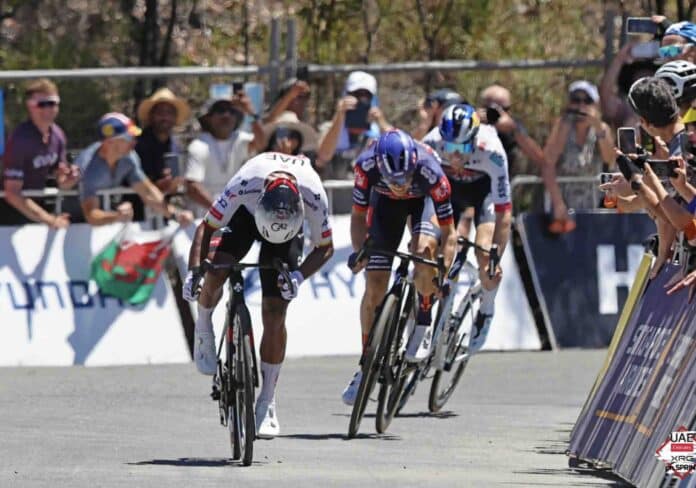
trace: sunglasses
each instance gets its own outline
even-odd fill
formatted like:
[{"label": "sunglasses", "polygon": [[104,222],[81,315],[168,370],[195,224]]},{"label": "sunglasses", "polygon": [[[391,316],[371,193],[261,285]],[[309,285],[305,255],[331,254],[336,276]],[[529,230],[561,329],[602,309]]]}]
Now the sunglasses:
[{"label": "sunglasses", "polygon": [[45,108],[51,108],[59,106],[60,102],[59,99],[52,98],[50,99],[42,99],[36,100],[32,103],[37,107],[42,109]]},{"label": "sunglasses", "polygon": [[569,99],[571,103],[582,104],[589,105],[594,103],[594,102],[590,97],[582,96],[571,96]]},{"label": "sunglasses", "polygon": [[677,56],[681,54],[685,51],[687,47],[691,46],[693,44],[674,44],[670,45],[659,47],[658,54],[659,58],[669,58]]},{"label": "sunglasses", "polygon": [[448,153],[454,153],[469,154],[473,152],[473,142],[462,143],[458,143],[448,142],[444,141],[444,151]]},{"label": "sunglasses", "polygon": [[238,110],[234,107],[230,105],[216,105],[211,108],[210,113],[213,114],[217,114],[219,115],[227,113],[234,115],[238,114]]}]

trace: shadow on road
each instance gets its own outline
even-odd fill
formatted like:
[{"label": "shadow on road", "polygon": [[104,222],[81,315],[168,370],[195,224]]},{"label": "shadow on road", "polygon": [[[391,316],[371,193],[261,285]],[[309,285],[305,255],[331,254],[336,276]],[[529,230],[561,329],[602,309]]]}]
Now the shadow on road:
[{"label": "shadow on road", "polygon": [[441,411],[439,412],[423,412],[401,413],[397,414],[396,418],[429,418],[444,419],[451,418],[460,416],[456,413],[451,411]]},{"label": "shadow on road", "polygon": [[341,440],[353,440],[368,439],[388,441],[393,441],[399,440],[403,439],[399,436],[388,434],[381,434],[373,433],[369,434],[365,433],[359,433],[352,439],[348,439],[347,434],[332,433],[330,434],[300,434],[280,435],[279,438],[283,438],[305,440],[330,440],[334,439]]},{"label": "shadow on road", "polygon": [[[232,460],[228,458],[180,458],[176,459],[157,459],[127,463],[126,464],[134,466],[167,466],[190,467],[229,467],[242,466],[240,462]],[[265,463],[257,462],[253,462],[252,465],[260,465]]]}]

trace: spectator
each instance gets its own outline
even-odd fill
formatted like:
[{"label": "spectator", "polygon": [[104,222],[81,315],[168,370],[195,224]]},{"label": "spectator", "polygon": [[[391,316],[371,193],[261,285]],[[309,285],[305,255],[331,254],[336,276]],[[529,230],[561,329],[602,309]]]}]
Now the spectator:
[{"label": "spectator", "polygon": [[[258,115],[254,111],[251,101],[243,92],[232,93],[232,87],[230,86],[207,101],[203,110],[203,114],[199,119],[203,132],[189,144],[185,175],[188,196],[197,204],[206,210],[213,204],[213,197],[222,191],[226,183],[250,157],[250,155],[263,148],[266,139]],[[254,134],[244,131],[241,127],[245,113],[254,119],[252,128]]]},{"label": "spectator", "polygon": [[377,82],[374,76],[362,71],[355,71],[350,73],[346,80],[342,98],[337,102],[336,111],[332,120],[324,123],[320,128],[320,140],[316,163],[316,168],[323,177],[353,178],[353,163],[357,157],[370,142],[377,139],[382,131],[390,130],[392,126],[387,122],[385,117],[378,105],[377,92]]},{"label": "spectator", "polygon": [[290,111],[294,113],[300,121],[305,121],[306,107],[311,95],[311,91],[307,82],[293,77],[288,79],[281,85],[278,97],[267,117],[264,118],[264,123],[274,123],[285,111]]},{"label": "spectator", "polygon": [[412,133],[412,137],[420,141],[434,128],[438,126],[445,109],[451,105],[461,103],[465,103],[463,97],[451,89],[443,88],[430,93],[421,103],[419,107],[419,114],[420,122],[416,128]]},{"label": "spectator", "polygon": [[651,76],[655,73],[656,67],[652,59],[634,59],[630,52],[636,43],[632,42],[624,45],[615,56],[605,73],[600,83],[600,108],[605,121],[609,123],[614,132],[620,127],[637,127],[638,119],[626,100],[629,89],[636,80],[646,76]]},{"label": "spectator", "polygon": [[79,179],[79,170],[77,166],[68,164],[66,156],[66,139],[62,130],[55,122],[59,109],[60,100],[56,84],[46,79],[40,79],[27,83],[25,90],[25,101],[29,118],[18,126],[8,139],[6,152],[4,156],[3,186],[5,193],[5,202],[0,201],[0,210],[4,225],[20,225],[31,222],[43,223],[55,228],[66,228],[70,223],[70,217],[67,213],[54,214],[48,204],[38,202],[31,198],[22,196],[22,190],[43,190],[46,186],[49,175],[54,174],[59,188],[68,189],[74,186]]},{"label": "spectator", "polygon": [[[552,176],[595,176],[613,164],[615,159],[613,137],[607,124],[603,122],[598,108],[599,94],[596,86],[585,80],[570,83],[568,103],[563,115],[555,120],[543,151],[551,167]],[[595,208],[598,203],[598,196],[593,185],[574,184],[561,185],[563,198],[567,207],[578,208]],[[550,231],[555,232],[569,230],[574,226],[572,222],[566,221],[558,223],[554,222]]]},{"label": "spectator", "polygon": [[692,62],[696,62],[696,24],[686,21],[671,24],[666,30],[661,42],[661,46],[659,52],[660,57],[667,60],[683,60]]},{"label": "spectator", "polygon": [[83,176],[80,185],[80,198],[83,211],[88,223],[95,226],[133,220],[133,209],[130,202],[122,202],[115,211],[100,209],[97,191],[118,187],[124,184],[131,187],[149,207],[168,218],[173,218],[183,225],[189,225],[193,219],[191,212],[179,210],[165,201],[162,193],[146,176],[141,167],[139,157],[134,150],[136,137],[141,134],[141,130],[125,115],[118,113],[107,113],[99,120],[97,128],[101,140],[92,144],[79,155],[77,160],[81,167]]},{"label": "spectator", "polygon": [[181,150],[173,136],[173,127],[182,125],[188,118],[190,114],[190,109],[186,101],[177,97],[167,88],[161,88],[148,98],[141,102],[138,108],[138,118],[144,126],[142,133],[137,140],[135,150],[140,158],[143,170],[146,175],[164,194],[173,193],[183,181],[180,174],[179,161]]},{"label": "spectator", "polygon": [[286,111],[278,117],[274,123],[265,125],[264,130],[268,142],[263,152],[279,152],[285,154],[293,155],[304,154],[316,151],[318,139],[318,134],[310,125],[300,122],[294,112]]}]

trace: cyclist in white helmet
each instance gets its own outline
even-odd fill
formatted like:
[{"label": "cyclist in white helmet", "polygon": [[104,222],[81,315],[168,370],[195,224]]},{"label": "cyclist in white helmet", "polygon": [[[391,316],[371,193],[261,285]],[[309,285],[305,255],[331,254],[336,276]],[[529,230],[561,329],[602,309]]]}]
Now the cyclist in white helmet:
[{"label": "cyclist in white helmet", "polygon": [[[256,156],[244,164],[213,203],[196,231],[189,256],[189,270],[183,288],[183,297],[189,301],[198,301],[198,315],[195,326],[194,360],[201,374],[212,375],[216,372],[216,359],[215,340],[211,318],[214,309],[221,296],[221,288],[229,274],[224,271],[207,271],[200,292],[193,285],[199,281],[199,267],[201,260],[208,256],[211,238],[215,230],[226,226],[231,230],[223,233],[214,255],[214,263],[238,262],[246,255],[255,241],[261,241],[259,262],[267,265],[276,257],[287,263],[294,286],[290,286],[275,270],[261,269],[260,276],[262,291],[262,318],[264,330],[260,346],[260,366],[263,378],[263,384],[256,403],[256,429],[258,437],[271,438],[279,434],[275,403],[275,387],[285,354],[286,338],[285,320],[288,304],[296,296],[297,290],[303,281],[321,268],[333,254],[332,233],[328,217],[327,197],[319,177],[306,156],[267,152]],[[308,223],[313,250],[302,261],[303,241],[302,227],[305,219]]]},{"label": "cyclist in white helmet", "polygon": [[680,109],[680,113],[682,116],[691,108],[691,104],[696,98],[696,64],[688,61],[680,60],[667,62],[659,68],[655,74],[655,76],[665,81],[670,87]]}]

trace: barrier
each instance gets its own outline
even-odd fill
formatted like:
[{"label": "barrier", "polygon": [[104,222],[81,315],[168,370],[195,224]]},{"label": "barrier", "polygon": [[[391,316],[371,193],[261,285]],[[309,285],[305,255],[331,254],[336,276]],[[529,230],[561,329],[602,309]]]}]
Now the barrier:
[{"label": "barrier", "polygon": [[665,285],[680,271],[677,266],[667,265],[654,280],[648,283],[624,330],[618,330],[614,342],[616,349],[609,352],[607,372],[601,372],[572,433],[569,452],[572,456],[612,471],[637,486],[655,486],[671,484],[674,477],[684,478],[683,486],[693,486],[696,482],[690,474],[694,466],[694,443],[685,442],[680,445],[683,455],[672,458],[672,468],[678,468],[680,457],[692,459],[681,464],[691,467],[682,472],[666,475],[666,464],[655,455],[658,449],[663,457],[663,449],[675,439],[674,433],[680,429],[693,432],[696,428],[696,349],[693,344],[696,333],[696,302],[688,303],[688,289],[668,297],[665,292]]},{"label": "barrier", "polygon": [[643,253],[643,242],[648,235],[655,232],[655,224],[644,214],[618,214],[614,212],[596,211],[576,214],[576,231],[558,236],[549,234],[546,228],[546,216],[534,214],[521,214],[516,220],[529,266],[532,280],[540,305],[552,348],[565,347],[605,347],[609,344],[629,287],[632,283]]},{"label": "barrier", "polygon": [[[364,275],[353,276],[345,264],[352,250],[350,243],[350,216],[332,216],[335,252],[330,261],[315,275],[306,280],[300,289],[299,296],[289,305],[287,322],[288,332],[287,355],[291,357],[313,355],[359,354],[361,350],[359,318],[359,305],[364,289]],[[504,278],[496,300],[496,313],[484,350],[537,350],[542,347],[526,298],[512,250],[508,248],[503,257]],[[257,272],[252,271],[246,274],[246,295],[255,329],[254,333],[259,343],[262,331],[260,307],[261,293]],[[173,251],[181,271],[185,273],[193,230],[192,228],[175,236],[173,244]],[[218,338],[224,321],[224,306],[218,305],[213,316]],[[244,261],[253,262],[258,256],[258,247],[254,246]],[[225,292],[221,303],[226,303],[227,297]],[[401,243],[404,250],[407,239]],[[465,290],[460,285],[459,294]]]},{"label": "barrier", "polygon": [[152,297],[144,306],[133,307],[99,293],[95,283],[89,280],[91,258],[117,234],[123,224],[117,224],[94,228],[85,224],[73,224],[66,230],[54,231],[43,225],[27,225],[19,227],[0,227],[0,300],[2,340],[0,344],[0,365],[106,365],[144,363],[187,362],[190,357],[172,290],[164,277],[160,275]]}]

